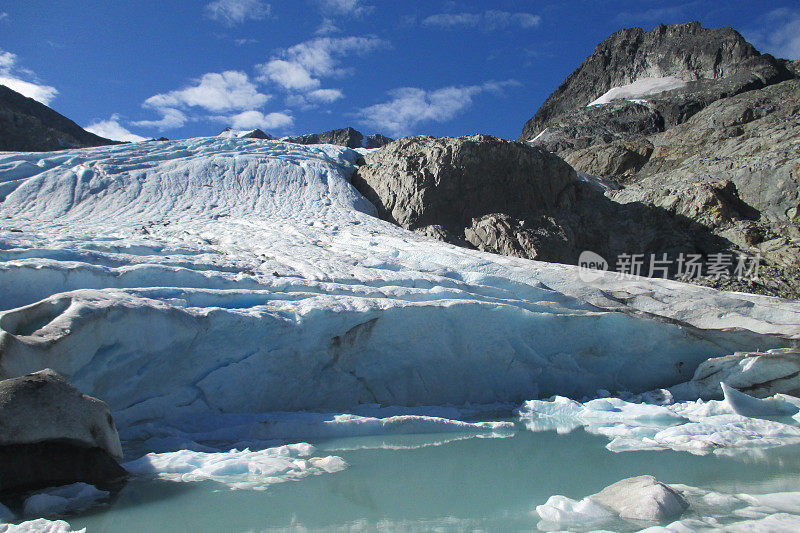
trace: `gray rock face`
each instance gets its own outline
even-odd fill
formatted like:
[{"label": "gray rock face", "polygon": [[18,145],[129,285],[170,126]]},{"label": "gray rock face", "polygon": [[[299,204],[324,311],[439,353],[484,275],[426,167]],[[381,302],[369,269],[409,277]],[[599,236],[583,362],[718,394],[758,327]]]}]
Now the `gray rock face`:
[{"label": "gray rock face", "polygon": [[121,143],[100,137],[85,130],[72,121],[39,102],[24,96],[0,84],[0,151],[49,151],[116,144]]},{"label": "gray rock face", "polygon": [[375,205],[381,217],[412,230],[432,225],[442,226],[447,232],[463,236],[464,228],[471,226],[473,218],[497,212],[519,217],[529,216],[571,203],[572,185],[576,180],[576,173],[560,159],[540,149],[527,146],[523,143],[504,141],[483,135],[456,138],[412,137],[396,140],[382,149],[364,156],[364,162],[352,177],[352,184]]},{"label": "gray rock face", "polygon": [[657,521],[666,520],[678,517],[690,506],[681,494],[668,486],[659,482],[652,476],[640,476],[622,480],[607,487],[598,493],[588,497],[592,500],[623,518],[639,520]]},{"label": "gray rock face", "polygon": [[50,368],[21,377],[0,381],[0,446],[35,443],[56,440],[72,441],[88,447],[100,448],[113,457],[122,457],[122,451],[117,431],[107,405],[100,400],[84,395]]},{"label": "gray rock face", "polygon": [[[662,128],[681,123],[707,105],[720,98],[787,79],[791,76],[787,66],[768,55],[762,55],[737,32],[731,28],[705,29],[697,22],[669,26],[661,25],[648,32],[638,28],[620,30],[598,45],[596,49],[545,102],[523,129],[520,140],[531,140],[547,128],[552,128],[549,139],[539,139],[553,152],[556,138],[569,144],[570,139],[595,139],[600,123],[614,131],[614,122],[621,124],[621,132],[637,130],[641,134],[663,122]],[[677,77],[688,83],[686,87],[663,93],[659,99],[647,98],[649,104],[644,106],[630,102],[620,102],[607,109],[605,105],[588,108],[584,107],[614,87],[623,86],[647,77]],[[582,148],[589,144],[584,140],[570,148]]]},{"label": "gray rock face", "polygon": [[284,139],[285,141],[300,144],[331,144],[345,146],[351,148],[362,148],[363,136],[360,132],[350,127],[346,128],[333,130],[317,134],[312,134],[295,137],[289,137]]}]

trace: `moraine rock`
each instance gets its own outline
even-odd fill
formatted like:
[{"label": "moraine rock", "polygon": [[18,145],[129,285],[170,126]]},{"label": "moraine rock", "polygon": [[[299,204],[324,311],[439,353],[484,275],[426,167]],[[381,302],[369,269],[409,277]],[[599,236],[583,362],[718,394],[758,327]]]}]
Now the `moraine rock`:
[{"label": "moraine rock", "polygon": [[46,369],[25,376],[0,381],[0,493],[16,492],[77,482],[101,484],[115,481],[125,477],[126,471],[113,459],[123,456],[116,428],[108,407],[104,402],[83,394],[52,370]]},{"label": "moraine rock", "polygon": [[100,137],[85,130],[72,121],[43,104],[8,88],[0,84],[0,151],[52,151],[66,149],[118,144],[122,143]]},{"label": "moraine rock", "polygon": [[618,515],[622,518],[638,520],[659,521],[666,520],[678,517],[690,506],[681,494],[670,487],[658,481],[652,476],[646,475],[625,479],[611,485],[596,494],[589,496],[591,500]]}]

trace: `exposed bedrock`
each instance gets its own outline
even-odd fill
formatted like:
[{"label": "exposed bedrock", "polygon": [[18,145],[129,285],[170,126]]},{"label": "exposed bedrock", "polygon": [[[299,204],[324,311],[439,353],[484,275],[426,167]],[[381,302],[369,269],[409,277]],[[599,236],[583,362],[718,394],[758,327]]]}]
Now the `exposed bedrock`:
[{"label": "exposed bedrock", "polygon": [[[591,250],[607,258],[614,265],[614,258],[624,253],[661,254],[707,254],[730,249],[730,243],[686,215],[670,213],[665,208],[633,202],[624,205],[607,198],[599,182],[580,179],[563,160],[539,148],[486,136],[439,138],[423,136],[401,139],[365,156],[352,178],[352,184],[375,205],[381,218],[438,239],[495,253],[545,261],[576,264],[582,251]],[[719,208],[740,216],[735,198]],[[737,196],[734,188],[727,195]]]},{"label": "exposed bedrock", "polygon": [[102,484],[117,481],[125,477],[126,471],[113,459],[123,456],[118,435],[108,407],[104,402],[83,394],[52,370],[46,369],[34,373],[0,381],[0,493],[7,494],[33,489],[79,482]]}]

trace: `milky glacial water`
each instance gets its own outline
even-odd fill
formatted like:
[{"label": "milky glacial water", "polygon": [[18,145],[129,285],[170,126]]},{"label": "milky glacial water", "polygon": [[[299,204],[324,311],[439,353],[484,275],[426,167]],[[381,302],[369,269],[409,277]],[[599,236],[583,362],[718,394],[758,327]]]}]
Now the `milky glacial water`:
[{"label": "milky glacial water", "polygon": [[[88,532],[329,530],[421,530],[460,531],[477,529],[495,531],[537,530],[540,520],[534,509],[556,493],[579,500],[621,479],[649,473],[665,483],[678,483],[726,493],[763,493],[800,490],[800,446],[789,446],[737,456],[695,456],[687,453],[663,451],[613,453],[605,448],[608,439],[577,430],[563,436],[553,432],[532,433],[519,426],[516,435],[506,438],[478,438],[455,434],[344,438],[312,442],[320,453],[341,456],[350,466],[343,471],[272,485],[266,491],[234,490],[214,482],[184,483],[135,478],[110,502],[78,516],[67,517],[74,530],[86,527]],[[603,524],[603,529],[629,531],[655,524],[620,522]]]}]

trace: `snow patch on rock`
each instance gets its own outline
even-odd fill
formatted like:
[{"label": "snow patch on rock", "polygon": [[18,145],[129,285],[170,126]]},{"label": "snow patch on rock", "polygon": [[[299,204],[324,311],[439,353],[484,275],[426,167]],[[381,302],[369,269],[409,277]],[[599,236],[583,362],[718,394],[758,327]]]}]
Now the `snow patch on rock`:
[{"label": "snow patch on rock", "polygon": [[619,99],[628,99],[638,103],[642,103],[642,97],[649,96],[671,90],[682,88],[686,86],[686,82],[679,78],[673,77],[647,77],[638,79],[632,83],[617,87],[612,88],[596,99],[588,104],[587,107],[592,106],[606,104]]}]

